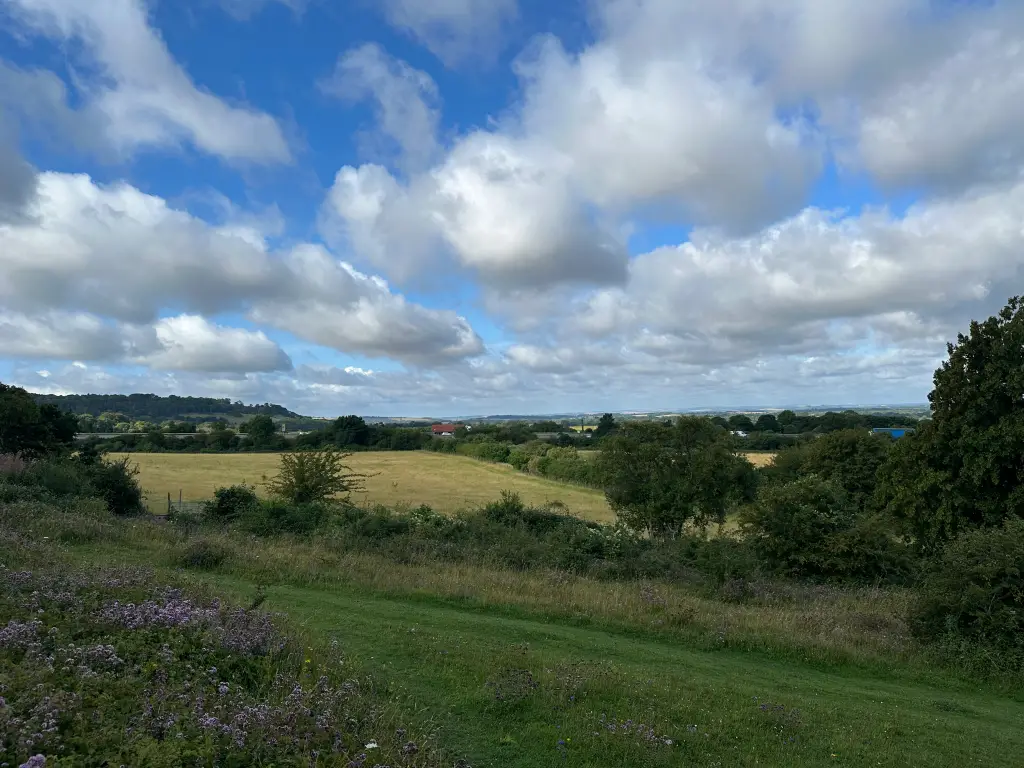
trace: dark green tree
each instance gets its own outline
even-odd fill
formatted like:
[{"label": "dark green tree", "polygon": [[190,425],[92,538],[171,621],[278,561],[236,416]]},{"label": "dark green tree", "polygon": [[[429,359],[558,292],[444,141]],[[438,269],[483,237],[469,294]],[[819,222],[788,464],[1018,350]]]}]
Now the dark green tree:
[{"label": "dark green tree", "polygon": [[618,432],[605,440],[599,459],[599,477],[611,506],[621,520],[630,527],[659,538],[677,538],[688,524],[701,527],[724,522],[726,514],[732,505],[753,492],[753,468],[747,461],[735,453],[728,433],[706,418],[681,417],[671,426],[649,422],[635,422],[622,425]]},{"label": "dark green tree", "polygon": [[762,414],[757,420],[754,426],[754,430],[761,432],[780,432],[780,426],[776,416],[769,414]]},{"label": "dark green tree", "polygon": [[934,390],[929,394],[933,419],[922,423],[916,434],[898,440],[889,460],[879,475],[878,499],[894,516],[904,522],[921,550],[934,550],[963,531],[975,528],[1002,526],[1006,519],[1024,517],[1024,378],[1024,300],[1014,296],[998,314],[982,322],[972,321],[967,335],[959,334],[955,344],[948,344],[948,358],[934,374]]},{"label": "dark green tree", "polygon": [[875,492],[878,470],[886,461],[892,442],[889,438],[872,434],[864,429],[847,429],[828,433],[814,440],[804,450],[801,474],[812,474],[836,482],[845,492],[856,509],[864,510]]},{"label": "dark green tree", "polygon": [[277,431],[276,426],[270,416],[263,414],[252,417],[243,426],[245,431],[254,447],[263,447],[269,444]]},{"label": "dark green tree", "polygon": [[68,451],[73,444],[77,430],[77,420],[74,415],[64,413],[54,405],[37,406],[32,396],[25,389],[0,383],[0,453],[37,457]]},{"label": "dark green tree", "polygon": [[617,428],[617,424],[614,418],[613,414],[607,413],[601,416],[597,426],[593,433],[594,438],[601,438],[614,432]]},{"label": "dark green tree", "polygon": [[354,415],[339,417],[331,426],[333,444],[339,447],[352,446],[364,446],[368,444],[371,432],[370,428],[361,417]]},{"label": "dark green tree", "polygon": [[754,430],[754,424],[748,415],[738,414],[729,417],[728,421],[730,429],[735,430],[749,432]]}]

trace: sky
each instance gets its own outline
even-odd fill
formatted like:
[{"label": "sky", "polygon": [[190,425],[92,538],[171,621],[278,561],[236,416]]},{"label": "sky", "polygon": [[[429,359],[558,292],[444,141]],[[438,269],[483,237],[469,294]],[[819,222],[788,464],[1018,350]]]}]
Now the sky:
[{"label": "sky", "polygon": [[416,0],[0,0],[0,380],[39,392],[180,394],[280,403],[308,415],[467,415],[925,401],[935,369],[959,331],[999,310],[1024,282],[1024,2],[1001,0]]}]

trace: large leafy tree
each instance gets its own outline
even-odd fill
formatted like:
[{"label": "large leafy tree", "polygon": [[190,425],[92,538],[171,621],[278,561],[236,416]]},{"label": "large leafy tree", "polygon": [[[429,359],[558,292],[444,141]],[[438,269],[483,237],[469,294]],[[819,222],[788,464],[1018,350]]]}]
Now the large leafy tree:
[{"label": "large leafy tree", "polygon": [[998,314],[982,322],[971,322],[968,334],[959,334],[956,343],[948,345],[948,358],[934,374],[934,388],[929,397],[934,418],[911,437],[900,440],[879,476],[878,498],[897,517],[905,521],[921,549],[932,549],[966,529],[1000,526],[1009,518],[1024,517],[1024,300],[1014,296]]},{"label": "large leafy tree", "polygon": [[622,521],[633,529],[660,538],[678,537],[687,525],[702,527],[723,522],[728,510],[736,501],[753,496],[755,478],[751,464],[734,452],[728,432],[706,418],[682,417],[672,424],[645,422],[626,423],[604,442],[600,458],[600,477],[610,504]]}]

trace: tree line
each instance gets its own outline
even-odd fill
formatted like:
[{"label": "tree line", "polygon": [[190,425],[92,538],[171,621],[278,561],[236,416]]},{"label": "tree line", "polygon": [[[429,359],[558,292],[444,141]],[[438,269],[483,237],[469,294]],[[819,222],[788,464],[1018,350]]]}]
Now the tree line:
[{"label": "tree line", "polygon": [[137,421],[155,423],[171,420],[186,421],[192,423],[207,420],[212,416],[235,417],[263,414],[281,418],[301,418],[295,413],[282,406],[269,403],[249,405],[226,398],[184,397],[175,395],[163,396],[152,394],[104,395],[96,394],[66,395],[32,394],[36,404],[54,406],[67,413],[100,417],[104,414],[120,414],[128,422]]}]

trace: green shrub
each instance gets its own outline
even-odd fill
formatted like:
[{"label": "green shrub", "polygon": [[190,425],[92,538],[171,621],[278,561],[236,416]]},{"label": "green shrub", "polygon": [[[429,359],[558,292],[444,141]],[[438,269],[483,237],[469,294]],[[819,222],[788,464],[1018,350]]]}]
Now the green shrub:
[{"label": "green shrub", "polygon": [[213,570],[224,564],[229,558],[231,554],[230,550],[219,542],[207,539],[198,539],[189,543],[184,551],[178,559],[179,564],[183,567],[201,570]]},{"label": "green shrub", "polygon": [[281,455],[279,475],[266,484],[270,492],[291,504],[300,505],[320,503],[338,495],[347,501],[349,493],[360,489],[363,476],[353,472],[344,462],[347,455],[329,447],[311,451],[298,451]]},{"label": "green shrub", "polygon": [[254,487],[242,484],[218,488],[214,493],[214,498],[204,506],[204,514],[210,519],[221,522],[229,522],[254,513],[258,510],[260,502]]},{"label": "green shrub", "polygon": [[1012,519],[999,528],[984,529],[968,532],[953,540],[934,562],[922,586],[921,595],[911,614],[911,626],[918,635],[929,640],[937,640],[946,635],[956,635],[1007,649],[1024,650],[1024,519]]},{"label": "green shrub", "polygon": [[385,510],[380,511],[374,511],[360,517],[354,526],[354,530],[357,534],[366,538],[379,540],[391,538],[408,534],[413,526],[412,522],[409,518],[396,516]]},{"label": "green shrub", "polygon": [[26,471],[23,476],[23,480],[38,486],[54,496],[88,496],[92,489],[89,481],[83,472],[80,465],[67,460],[35,461]]},{"label": "green shrub", "polygon": [[518,493],[506,490],[502,490],[499,501],[489,503],[484,507],[483,514],[487,519],[508,527],[522,526],[535,533],[546,533],[554,530],[571,518],[544,510],[539,510],[527,507]]},{"label": "green shrub", "polygon": [[744,510],[741,518],[751,545],[769,569],[797,577],[842,578],[863,581],[894,578],[906,571],[906,560],[885,527],[876,519],[857,515],[857,507],[838,482],[813,475],[784,484],[763,489],[756,503]]},{"label": "green shrub", "polygon": [[119,516],[134,516],[146,513],[142,489],[137,480],[139,470],[137,465],[130,463],[129,458],[125,457],[114,461],[100,461],[86,465],[86,475],[96,496],[103,499],[112,513]]},{"label": "green shrub", "polygon": [[322,527],[330,517],[331,508],[327,504],[319,503],[293,504],[277,499],[261,502],[251,514],[241,519],[242,526],[252,533],[261,536],[270,536],[284,534],[306,535]]}]

